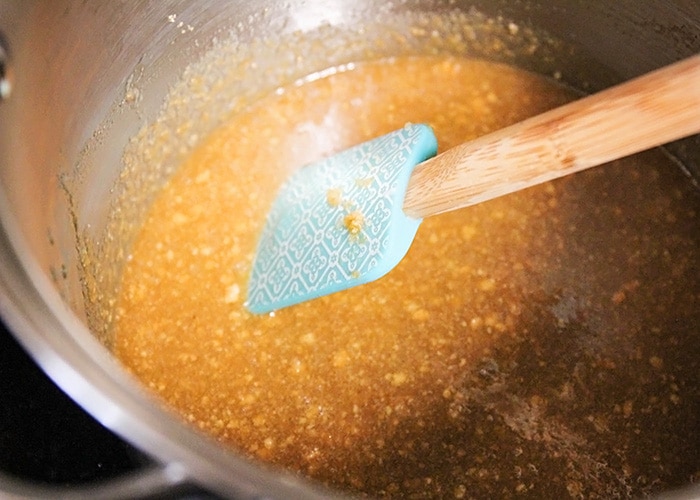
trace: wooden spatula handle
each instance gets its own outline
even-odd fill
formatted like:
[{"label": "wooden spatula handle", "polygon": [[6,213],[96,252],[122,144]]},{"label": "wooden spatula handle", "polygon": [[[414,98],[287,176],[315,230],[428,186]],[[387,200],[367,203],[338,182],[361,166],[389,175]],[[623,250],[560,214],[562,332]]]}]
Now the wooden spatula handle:
[{"label": "wooden spatula handle", "polygon": [[411,177],[404,202],[404,213],[419,218],[471,205],[595,166],[687,136],[700,132],[700,54],[628,82],[576,101],[449,150],[417,166]]}]

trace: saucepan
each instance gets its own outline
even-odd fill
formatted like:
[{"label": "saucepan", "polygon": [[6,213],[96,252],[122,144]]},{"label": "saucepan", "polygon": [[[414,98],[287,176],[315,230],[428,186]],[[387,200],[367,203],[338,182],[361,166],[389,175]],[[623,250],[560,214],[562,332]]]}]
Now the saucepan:
[{"label": "saucepan", "polygon": [[[285,2],[224,0],[108,2],[10,0],[0,2],[0,312],[9,328],[47,374],[96,420],[153,458],[153,464],[127,478],[71,491],[29,485],[8,477],[0,478],[0,489],[17,496],[132,497],[172,493],[191,483],[227,498],[325,498],[341,494],[295,474],[260,464],[220,445],[176,417],[138,384],[111,354],[109,301],[114,297],[126,251],[150,201],[197,139],[167,144],[159,170],[140,177],[143,185],[131,208],[116,217],[124,240],[114,245],[97,237],[113,221],[119,182],[129,175],[129,151],[140,132],[161,117],[164,99],[186,80],[192,64],[207,58],[213,48],[226,42],[226,63],[212,60],[204,78],[211,83],[205,99],[184,103],[173,119],[201,121],[203,132],[216,126],[216,118],[202,112],[202,104],[231,113],[256,97],[309,74],[369,56],[392,55],[392,51],[434,51],[430,35],[399,47],[382,38],[383,30],[402,19],[443,12],[449,19],[480,20],[466,51],[477,57],[488,57],[486,47],[505,33],[509,41],[500,52],[502,60],[554,78],[580,92],[593,92],[700,52],[700,5],[695,0],[591,2],[575,0],[538,1],[400,0],[390,2],[297,0]],[[645,423],[648,428],[659,427],[657,445],[649,448],[649,472],[627,475],[643,486],[620,483],[618,494],[700,495],[693,482],[700,482],[700,298],[698,285],[700,262],[689,263],[691,289],[676,295],[680,312],[667,331],[695,332],[695,343],[659,336],[658,345],[675,342],[685,368],[664,381],[678,394],[666,413]],[[700,138],[695,136],[670,144],[664,150],[688,184],[696,189],[700,174]],[[607,473],[625,474],[623,461],[593,464],[592,478],[604,482]],[[576,484],[568,491],[572,497],[592,491],[587,484]],[[604,434],[606,422],[589,415],[589,425]],[[495,377],[493,364],[476,367],[483,378]],[[95,279],[95,259],[102,259],[100,280]],[[648,435],[643,432],[637,447],[649,447]],[[649,358],[653,369],[662,363],[661,358]],[[478,490],[502,497],[504,490]],[[498,408],[497,394],[488,404]],[[649,381],[640,373],[639,386]],[[693,226],[700,232],[698,213]],[[610,411],[632,411],[624,406]],[[527,494],[527,488],[510,492]]]}]

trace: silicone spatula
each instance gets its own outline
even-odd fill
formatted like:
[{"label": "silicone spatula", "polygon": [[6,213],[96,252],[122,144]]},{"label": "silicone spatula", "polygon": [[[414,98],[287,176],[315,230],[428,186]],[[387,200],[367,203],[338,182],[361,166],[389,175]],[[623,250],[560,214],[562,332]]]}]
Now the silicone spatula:
[{"label": "silicone spatula", "polygon": [[246,306],[252,313],[265,313],[378,279],[398,264],[409,249],[422,218],[468,206],[573,173],[700,132],[700,54],[593,95],[581,99],[451,149],[437,156],[437,139],[428,125],[410,125],[297,170],[283,185],[274,202],[259,241],[248,285]]}]

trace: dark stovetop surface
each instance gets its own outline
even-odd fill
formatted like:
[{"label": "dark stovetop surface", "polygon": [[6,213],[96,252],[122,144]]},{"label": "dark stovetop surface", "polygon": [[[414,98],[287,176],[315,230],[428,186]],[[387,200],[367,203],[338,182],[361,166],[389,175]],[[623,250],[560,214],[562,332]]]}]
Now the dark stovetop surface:
[{"label": "dark stovetop surface", "polygon": [[0,322],[0,472],[37,483],[62,484],[79,484],[111,478],[136,469],[149,461],[146,457],[102,426],[64,394],[36,365],[5,327]]}]

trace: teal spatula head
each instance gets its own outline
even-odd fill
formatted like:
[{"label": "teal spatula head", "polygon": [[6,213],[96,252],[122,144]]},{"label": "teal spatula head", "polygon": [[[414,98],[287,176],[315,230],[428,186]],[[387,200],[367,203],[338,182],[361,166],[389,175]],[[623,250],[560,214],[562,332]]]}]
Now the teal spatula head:
[{"label": "teal spatula head", "polygon": [[258,245],[249,282],[246,306],[253,313],[268,312],[376,280],[396,266],[408,251],[421,221],[405,216],[402,209],[405,193],[414,166],[437,154],[437,141],[430,127],[423,125],[408,125],[401,129],[359,145],[299,170],[283,185],[274,202]]}]

